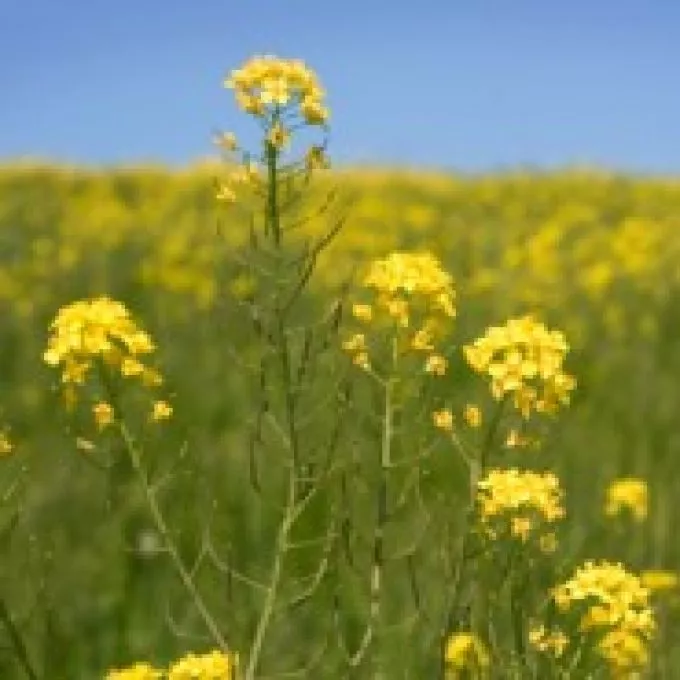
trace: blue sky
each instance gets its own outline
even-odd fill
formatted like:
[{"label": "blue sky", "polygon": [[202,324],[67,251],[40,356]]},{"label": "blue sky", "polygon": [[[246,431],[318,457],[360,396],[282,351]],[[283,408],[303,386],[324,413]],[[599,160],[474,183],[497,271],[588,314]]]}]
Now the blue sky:
[{"label": "blue sky", "polygon": [[680,2],[673,0],[329,0],[22,0],[0,0],[0,159],[28,156],[97,164],[155,161],[182,164],[211,153],[210,134],[219,127],[247,135],[252,126],[235,108],[230,93],[221,86],[224,75],[251,54],[264,52],[304,59],[317,71],[329,94],[333,128],[331,155],[340,162],[407,165],[481,171],[525,165],[544,167],[583,164],[643,172],[680,173]]}]

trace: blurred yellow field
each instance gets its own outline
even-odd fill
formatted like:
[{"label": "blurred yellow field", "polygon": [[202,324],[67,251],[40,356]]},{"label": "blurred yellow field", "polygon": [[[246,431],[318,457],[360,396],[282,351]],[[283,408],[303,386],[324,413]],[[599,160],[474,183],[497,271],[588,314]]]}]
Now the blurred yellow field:
[{"label": "blurred yellow field", "polygon": [[674,536],[680,448],[680,179],[609,174],[595,170],[459,176],[392,169],[327,169],[325,144],[309,146],[299,159],[286,155],[299,126],[325,133],[327,114],[315,75],[300,61],[253,59],[228,79],[240,108],[263,124],[262,152],[255,162],[229,133],[216,139],[228,158],[181,170],[145,166],[103,170],[24,163],[0,167],[0,629],[8,642],[0,652],[0,678],[57,680],[242,679],[278,677],[361,678],[673,678],[678,664],[680,545]]}]

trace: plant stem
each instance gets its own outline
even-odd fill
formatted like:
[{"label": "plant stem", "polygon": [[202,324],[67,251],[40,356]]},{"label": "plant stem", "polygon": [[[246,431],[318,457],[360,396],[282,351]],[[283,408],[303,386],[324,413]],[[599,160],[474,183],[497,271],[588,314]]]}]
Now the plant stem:
[{"label": "plant stem", "polygon": [[244,680],[254,680],[261,655],[266,633],[273,614],[283,569],[283,560],[288,548],[288,541],[291,529],[295,521],[296,487],[295,471],[292,467],[289,473],[288,493],[286,505],[283,518],[277,534],[275,556],[269,583],[249,654],[248,664],[244,676]]},{"label": "plant stem", "polygon": [[19,631],[14,623],[5,603],[4,600],[0,599],[0,619],[6,629],[16,657],[17,658],[27,677],[31,680],[38,680],[39,676],[30,659],[27,649]]},{"label": "plant stem", "polygon": [[204,624],[218,646],[225,654],[229,653],[229,648],[226,641],[203,599],[176,546],[162,512],[157,502],[142,465],[139,453],[132,436],[124,422],[119,420],[118,428],[135,472],[142,488],[153,522],[163,541],[174,566],[183,584],[190,596]]}]

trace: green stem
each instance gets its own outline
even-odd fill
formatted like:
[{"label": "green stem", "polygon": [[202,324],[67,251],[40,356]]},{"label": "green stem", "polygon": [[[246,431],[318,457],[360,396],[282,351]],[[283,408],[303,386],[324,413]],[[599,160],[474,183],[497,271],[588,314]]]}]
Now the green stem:
[{"label": "green stem", "polygon": [[296,484],[294,469],[291,469],[289,475],[288,496],[283,518],[277,535],[275,556],[269,583],[249,654],[248,663],[244,676],[245,680],[254,680],[258,667],[266,634],[273,614],[283,571],[283,561],[288,548],[288,541],[296,516],[295,510],[296,496],[295,490]]},{"label": "green stem", "polygon": [[490,422],[476,465],[471,465],[469,471],[469,500],[463,530],[460,553],[460,562],[456,571],[455,580],[451,590],[453,598],[447,607],[447,617],[442,636],[442,645],[445,645],[446,638],[454,622],[454,617],[459,606],[464,582],[468,566],[469,558],[468,548],[474,521],[477,485],[485,472],[490,452],[499,426],[501,421],[505,403],[503,400],[498,406]]},{"label": "green stem", "polygon": [[216,622],[211,614],[177,548],[162,512],[156,500],[154,492],[150,485],[145,471],[141,463],[140,455],[133,438],[123,421],[118,421],[118,429],[143,492],[154,524],[164,543],[171,560],[201,619],[217,645],[225,654],[229,654],[229,648]]},{"label": "green stem", "polygon": [[277,163],[278,153],[276,148],[268,139],[265,143],[265,154],[267,165],[267,211],[265,226],[265,237],[271,233],[274,244],[278,249],[281,245],[281,236],[280,219],[278,207],[278,168]]},{"label": "green stem", "polygon": [[7,631],[14,653],[26,675],[31,680],[38,680],[39,676],[31,661],[25,644],[6,606],[4,600],[0,599],[0,619]]}]

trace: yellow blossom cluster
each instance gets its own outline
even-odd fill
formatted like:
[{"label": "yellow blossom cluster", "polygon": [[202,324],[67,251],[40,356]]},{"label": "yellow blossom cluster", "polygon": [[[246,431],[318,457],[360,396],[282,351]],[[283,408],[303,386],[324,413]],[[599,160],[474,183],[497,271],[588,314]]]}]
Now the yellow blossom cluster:
[{"label": "yellow blossom cluster", "polygon": [[218,651],[213,651],[203,655],[189,654],[172,665],[168,672],[168,680],[231,680],[237,664],[237,659],[235,655],[231,655]]},{"label": "yellow blossom cluster", "polygon": [[569,644],[569,638],[564,632],[558,629],[548,630],[542,623],[529,630],[528,637],[529,643],[540,652],[547,653],[557,658],[561,657],[564,653]]},{"label": "yellow blossom cluster", "polygon": [[613,481],[609,486],[606,493],[606,498],[604,511],[607,516],[614,517],[627,512],[631,514],[635,520],[642,521],[646,519],[648,512],[648,489],[645,480],[637,478],[621,478]]},{"label": "yellow blossom cluster", "polygon": [[[446,358],[438,351],[437,346],[447,328],[447,322],[456,315],[455,292],[451,275],[446,272],[439,261],[430,253],[394,252],[384,258],[373,261],[361,283],[369,296],[369,300],[355,303],[352,308],[352,315],[361,328],[344,342],[343,347],[351,356],[357,365],[367,368],[370,364],[369,330],[387,329],[392,353],[414,353],[422,356],[422,366],[425,373],[440,376],[445,375],[448,364]],[[378,333],[371,333],[371,339],[378,341]]]},{"label": "yellow blossom cluster", "polygon": [[271,118],[278,115],[283,110],[296,110],[308,125],[320,125],[325,123],[330,115],[324,103],[325,94],[314,71],[309,68],[301,59],[284,59],[266,55],[252,57],[238,69],[232,71],[225,81],[225,86],[234,90],[237,103],[242,110],[257,117]]},{"label": "yellow blossom cluster", "polygon": [[485,646],[476,634],[466,632],[460,632],[450,635],[446,643],[444,654],[445,662],[448,670],[453,671],[468,671],[480,673],[489,667],[490,663],[490,656]]},{"label": "yellow blossom cluster", "polygon": [[494,398],[500,400],[509,394],[513,394],[515,406],[527,419],[533,411],[552,413],[561,405],[569,404],[570,392],[577,386],[574,377],[564,372],[563,363],[569,347],[562,332],[550,329],[530,316],[509,320],[505,325],[490,327],[483,336],[463,348],[468,364],[478,373],[488,375],[491,379],[491,391]]},{"label": "yellow blossom cluster", "polygon": [[492,469],[478,483],[477,500],[482,523],[492,536],[496,536],[500,530],[508,531],[511,536],[525,542],[532,538],[538,538],[541,549],[550,553],[555,547],[554,533],[545,530],[564,516],[563,494],[558,478],[551,472],[542,473],[533,471],[511,468],[509,469]]},{"label": "yellow blossom cluster", "polygon": [[[143,357],[150,355],[155,351],[155,346],[150,336],[135,323],[126,307],[121,303],[104,296],[93,299],[74,302],[60,309],[50,328],[50,334],[43,358],[48,365],[61,369],[62,384],[69,390],[65,393],[71,401],[76,400],[75,391],[76,387],[85,385],[89,377],[101,370],[139,381],[146,387],[155,387],[163,383],[159,372],[145,363]],[[99,400],[92,405],[93,419],[100,430],[115,421],[114,407],[106,400]],[[154,403],[151,420],[156,421],[169,418],[173,408],[166,402],[161,400]]]},{"label": "yellow blossom cluster", "polygon": [[616,677],[646,667],[649,659],[649,644],[655,629],[654,613],[650,604],[650,591],[644,587],[639,577],[627,571],[621,564],[589,561],[577,569],[572,578],[554,589],[552,595],[558,609],[564,612],[575,609],[579,615],[580,629],[583,634],[595,636],[595,646],[598,653],[607,663]]},{"label": "yellow blossom cluster", "polygon": [[202,655],[191,653],[173,663],[167,671],[161,671],[146,663],[138,663],[126,669],[114,670],[109,671],[104,680],[232,680],[238,665],[238,658],[236,654],[226,654],[220,651],[212,651]]}]

